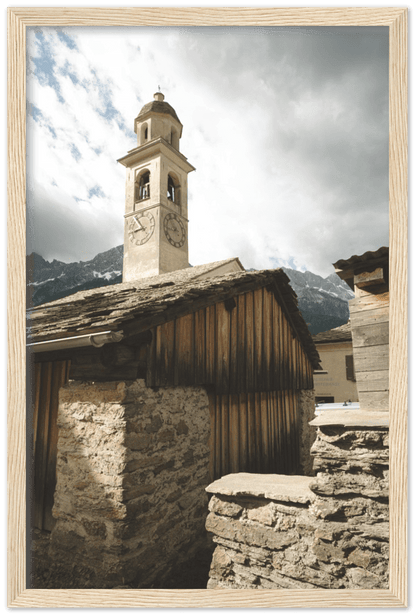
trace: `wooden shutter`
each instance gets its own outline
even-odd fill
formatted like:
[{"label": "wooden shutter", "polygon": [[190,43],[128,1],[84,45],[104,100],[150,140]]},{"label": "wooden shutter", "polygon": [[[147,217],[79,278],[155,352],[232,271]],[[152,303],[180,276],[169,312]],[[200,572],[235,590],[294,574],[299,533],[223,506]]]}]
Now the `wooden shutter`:
[{"label": "wooden shutter", "polygon": [[353,359],[353,355],[347,355],[346,357],[345,355],[346,365],[346,376],[347,380],[350,380],[355,381],[354,363]]}]

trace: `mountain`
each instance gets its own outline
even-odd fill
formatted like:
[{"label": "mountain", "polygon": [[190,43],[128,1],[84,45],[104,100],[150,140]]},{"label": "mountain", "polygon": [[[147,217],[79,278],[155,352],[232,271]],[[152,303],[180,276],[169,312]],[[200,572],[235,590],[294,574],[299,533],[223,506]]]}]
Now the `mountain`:
[{"label": "mountain", "polygon": [[[67,296],[79,291],[118,283],[122,280],[123,246],[121,245],[98,255],[88,262],[65,263],[55,260],[48,262],[35,252],[27,257],[28,289],[27,294],[28,306],[34,306]],[[282,268],[288,276],[292,287],[298,296],[299,308],[312,334],[328,330],[346,323],[349,317],[348,300],[355,296],[348,285],[334,273],[325,278],[308,271],[302,272],[286,268]]]},{"label": "mountain", "polygon": [[97,255],[91,261],[66,263],[55,260],[49,262],[43,259],[39,254],[33,253],[27,257],[27,276],[28,280],[27,295],[28,305],[34,306],[67,296],[79,291],[122,282],[123,246],[119,246]]},{"label": "mountain", "polygon": [[291,286],[297,295],[299,308],[312,334],[316,334],[345,324],[349,318],[349,310],[348,301],[353,298],[354,294],[348,285],[334,272],[325,278],[308,271],[302,272],[283,267],[283,269],[289,278]]}]

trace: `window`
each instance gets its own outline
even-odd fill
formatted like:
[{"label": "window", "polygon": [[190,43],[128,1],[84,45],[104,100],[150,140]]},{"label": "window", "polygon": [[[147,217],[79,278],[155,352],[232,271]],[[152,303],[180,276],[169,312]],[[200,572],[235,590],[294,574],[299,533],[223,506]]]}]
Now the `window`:
[{"label": "window", "polygon": [[168,184],[167,195],[168,199],[174,202],[175,202],[175,188],[174,183],[170,175],[168,177]]},{"label": "window", "polygon": [[354,366],[353,355],[347,355],[346,357],[345,355],[346,367],[346,379],[348,380],[355,381],[355,375]]},{"label": "window", "polygon": [[142,125],[141,130],[141,137],[140,141],[141,145],[145,143],[148,140],[149,132],[147,123],[146,123]]},{"label": "window", "polygon": [[167,190],[167,198],[171,201],[177,205],[180,205],[180,187],[179,183],[175,177],[171,174],[168,175]]},{"label": "window", "polygon": [[135,187],[135,202],[140,201],[145,199],[150,198],[150,171],[145,171],[139,176],[137,176]]}]

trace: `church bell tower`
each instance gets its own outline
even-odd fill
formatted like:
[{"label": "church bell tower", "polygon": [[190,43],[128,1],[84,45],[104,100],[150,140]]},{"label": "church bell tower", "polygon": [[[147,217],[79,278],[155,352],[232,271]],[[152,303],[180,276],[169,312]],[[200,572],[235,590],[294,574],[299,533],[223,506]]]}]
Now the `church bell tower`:
[{"label": "church bell tower", "polygon": [[138,146],[118,161],[126,167],[126,190],[124,236],[123,282],[132,281],[189,267],[188,246],[188,226],[187,175],[195,169],[179,151],[179,144],[183,127],[174,109],[164,99],[164,95],[158,91],[154,96],[154,100],[143,107],[135,120],[134,125]]}]

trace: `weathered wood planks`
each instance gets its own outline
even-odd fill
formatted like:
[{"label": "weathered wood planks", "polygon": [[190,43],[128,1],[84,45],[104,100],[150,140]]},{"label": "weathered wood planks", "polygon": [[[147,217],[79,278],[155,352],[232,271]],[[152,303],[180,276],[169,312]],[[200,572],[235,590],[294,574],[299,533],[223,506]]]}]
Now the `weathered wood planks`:
[{"label": "weathered wood planks", "polygon": [[389,345],[377,345],[379,346],[362,347],[354,348],[354,364],[356,373],[362,372],[388,370],[389,366]]},{"label": "weathered wood planks", "polygon": [[353,336],[353,344],[354,348],[365,347],[380,345],[384,345],[389,343],[389,322],[374,323],[371,321],[370,323],[354,327]]},{"label": "weathered wood planks", "polygon": [[200,384],[213,384],[217,394],[263,391],[310,389],[313,385],[310,360],[277,301],[273,292],[266,288],[249,291],[237,297],[234,307],[226,307],[223,301],[155,327],[153,331],[153,339],[148,355],[147,385],[152,386],[170,386]]},{"label": "weathered wood planks", "polygon": [[299,470],[299,421],[297,403],[297,393],[293,391],[272,391],[240,394],[224,394],[210,397],[211,435],[212,435],[210,469],[212,480],[229,473],[241,472],[276,473],[296,474]]},{"label": "weathered wood planks", "polygon": [[388,410],[389,396],[389,295],[387,284],[382,288],[376,283],[383,283],[386,272],[385,266],[373,270],[355,274],[355,281],[359,288],[360,292],[355,299],[350,301],[350,310],[355,372],[360,408],[364,410]]},{"label": "weathered wood planks", "polygon": [[68,381],[69,362],[65,361],[35,363],[35,378],[36,390],[34,398],[33,427],[34,445],[33,449],[34,471],[34,481],[33,518],[35,528],[51,531],[54,523],[52,515],[53,498],[56,480],[56,464],[58,433],[57,420],[59,397],[59,389]]}]

